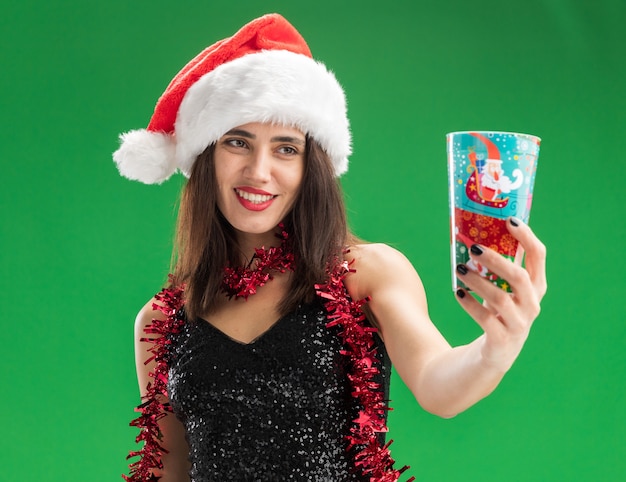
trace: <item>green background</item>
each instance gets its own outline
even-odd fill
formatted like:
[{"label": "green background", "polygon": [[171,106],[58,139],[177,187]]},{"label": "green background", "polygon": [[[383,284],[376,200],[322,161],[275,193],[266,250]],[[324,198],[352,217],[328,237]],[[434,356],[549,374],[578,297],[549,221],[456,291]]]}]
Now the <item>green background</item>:
[{"label": "green background", "polygon": [[393,384],[390,426],[394,459],[410,465],[418,481],[623,481],[626,465],[624,445],[625,411],[624,244],[626,88],[626,4],[623,0],[431,1],[250,1],[3,1],[0,16],[0,135],[2,310],[0,481],[112,481],[126,470],[125,454],[134,447],[135,430],[127,426],[139,398],[133,366],[132,330],[135,313],[161,285],[168,269],[176,201],[181,175],[161,186],[146,186],[120,178],[110,158],[120,131],[145,127],[155,102],[173,75],[204,46],[233,33],[249,19],[274,10],[286,16],[307,39],[316,57],[332,67],[347,93],[355,142],[350,170],[343,180],[352,228],[364,239],[390,243],[408,255],[426,284],[432,318],[452,344],[467,343],[480,333],[476,324],[458,307],[450,288],[445,132],[469,129],[497,129],[535,134],[543,137],[531,224],[549,248],[549,291],[523,354],[493,395],[454,419],[443,420],[422,411],[399,380]]}]

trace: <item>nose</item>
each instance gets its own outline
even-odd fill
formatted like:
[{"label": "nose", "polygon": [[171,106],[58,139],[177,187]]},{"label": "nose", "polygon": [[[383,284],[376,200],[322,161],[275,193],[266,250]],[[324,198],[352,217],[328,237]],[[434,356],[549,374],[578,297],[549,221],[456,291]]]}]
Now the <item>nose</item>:
[{"label": "nose", "polygon": [[258,183],[267,183],[271,178],[271,153],[264,149],[256,149],[249,155],[249,161],[246,166],[244,175],[245,174],[247,178]]}]

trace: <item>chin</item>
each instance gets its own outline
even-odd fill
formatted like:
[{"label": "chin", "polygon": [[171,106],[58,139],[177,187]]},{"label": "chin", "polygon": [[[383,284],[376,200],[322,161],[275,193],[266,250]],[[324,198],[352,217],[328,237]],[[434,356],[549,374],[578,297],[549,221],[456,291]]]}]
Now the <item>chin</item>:
[{"label": "chin", "polygon": [[275,234],[277,225],[282,221],[276,220],[271,222],[255,223],[231,223],[235,230],[242,234],[247,235],[252,235]]}]

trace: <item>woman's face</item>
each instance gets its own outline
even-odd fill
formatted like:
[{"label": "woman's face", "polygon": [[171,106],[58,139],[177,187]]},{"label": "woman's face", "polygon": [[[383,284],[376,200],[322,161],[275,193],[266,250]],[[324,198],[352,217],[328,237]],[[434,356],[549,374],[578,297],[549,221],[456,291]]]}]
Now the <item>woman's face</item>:
[{"label": "woman's face", "polygon": [[241,234],[268,235],[268,244],[274,241],[275,226],[283,220],[291,208],[297,195],[302,180],[304,169],[306,140],[304,134],[296,128],[263,123],[248,123],[232,129],[217,141],[214,155],[216,176],[218,187],[218,208],[232,226]]}]

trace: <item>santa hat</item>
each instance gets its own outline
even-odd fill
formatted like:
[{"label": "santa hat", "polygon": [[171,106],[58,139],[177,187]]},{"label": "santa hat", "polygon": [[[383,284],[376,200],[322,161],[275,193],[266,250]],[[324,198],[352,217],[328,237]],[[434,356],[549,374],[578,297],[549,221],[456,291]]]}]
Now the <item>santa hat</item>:
[{"label": "santa hat", "polygon": [[306,42],[294,27],[278,14],[269,14],[254,20],[243,27],[232,37],[222,40],[207,48],[194,58],[176,75],[158,101],[147,129],[133,130],[120,135],[121,146],[112,156],[121,174],[127,178],[149,184],[160,183],[166,180],[178,169],[188,177],[198,155],[232,128],[250,122],[265,122],[295,127],[316,140],[330,157],[337,177],[347,171],[351,140],[344,93],[334,75],[323,64],[313,60]]},{"label": "santa hat", "polygon": [[489,139],[483,135],[477,132],[469,132],[469,135],[479,140],[484,144],[487,149],[487,158],[485,162],[490,163],[502,163],[501,156],[500,152],[497,146]]}]

